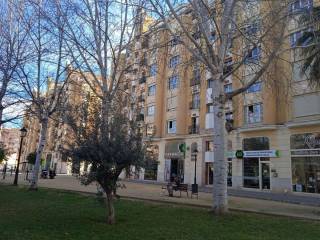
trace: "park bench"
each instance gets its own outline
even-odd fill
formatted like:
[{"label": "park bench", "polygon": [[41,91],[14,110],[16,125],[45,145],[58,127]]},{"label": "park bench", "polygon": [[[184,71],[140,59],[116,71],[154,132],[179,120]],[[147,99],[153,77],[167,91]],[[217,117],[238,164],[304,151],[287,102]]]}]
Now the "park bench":
[{"label": "park bench", "polygon": [[186,192],[187,193],[187,197],[189,197],[188,194],[188,184],[179,184],[179,185],[175,187],[177,188],[173,190],[178,191],[180,191],[180,198],[181,196],[181,192]]},{"label": "park bench", "polygon": [[169,182],[166,186],[162,186],[162,190],[167,190],[170,197],[174,196],[173,195],[173,191],[179,191],[180,193],[180,197],[182,196],[181,192],[185,192],[187,193],[187,197],[189,197],[188,192],[188,184],[185,184],[173,185],[170,183]]}]

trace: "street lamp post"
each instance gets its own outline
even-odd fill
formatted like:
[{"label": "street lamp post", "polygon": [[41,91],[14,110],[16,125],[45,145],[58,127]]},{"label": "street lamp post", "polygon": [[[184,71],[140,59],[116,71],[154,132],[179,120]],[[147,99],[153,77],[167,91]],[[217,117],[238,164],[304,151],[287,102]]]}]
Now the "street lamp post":
[{"label": "street lamp post", "polygon": [[192,153],[192,155],[194,158],[194,183],[192,185],[192,194],[197,194],[198,196],[198,185],[196,179],[196,170],[197,158],[198,150],[196,149],[194,149]]},{"label": "street lamp post", "polygon": [[13,185],[17,185],[18,183],[19,166],[20,162],[22,148],[23,138],[26,136],[27,132],[26,128],[24,126],[21,130],[20,128],[20,142],[19,153],[17,163],[15,174],[14,182]]}]

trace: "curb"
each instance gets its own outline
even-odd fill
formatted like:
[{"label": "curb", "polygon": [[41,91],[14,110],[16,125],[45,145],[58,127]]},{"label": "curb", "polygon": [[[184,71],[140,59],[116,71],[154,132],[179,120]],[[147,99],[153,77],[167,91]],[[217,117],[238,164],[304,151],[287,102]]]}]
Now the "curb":
[{"label": "curb", "polygon": [[[280,214],[276,212],[269,212],[253,210],[252,209],[240,208],[229,207],[229,211],[233,212],[250,213],[255,214],[287,218],[295,218],[300,220],[315,221],[320,221],[320,216],[318,217],[304,217],[299,215],[291,214]],[[152,199],[148,198],[124,196],[120,196],[120,199],[135,201],[140,201],[153,203],[178,206],[205,209],[212,209],[211,206],[206,205],[202,205],[190,203],[183,203],[171,201],[161,200]],[[77,193],[88,196],[94,196],[97,194],[95,193],[76,190],[62,189],[52,188],[40,187],[38,188],[49,189],[53,189],[57,190],[61,192],[72,193]]]}]

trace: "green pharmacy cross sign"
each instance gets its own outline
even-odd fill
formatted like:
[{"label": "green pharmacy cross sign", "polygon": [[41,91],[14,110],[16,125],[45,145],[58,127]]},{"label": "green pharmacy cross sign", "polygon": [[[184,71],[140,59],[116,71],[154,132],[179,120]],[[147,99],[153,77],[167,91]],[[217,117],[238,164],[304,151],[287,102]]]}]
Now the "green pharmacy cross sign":
[{"label": "green pharmacy cross sign", "polygon": [[235,153],[235,157],[239,159],[243,159],[244,155],[244,151],[242,150],[237,150]]},{"label": "green pharmacy cross sign", "polygon": [[184,158],[185,158],[186,150],[186,144],[184,143],[180,144],[179,145],[179,151],[184,154]]}]

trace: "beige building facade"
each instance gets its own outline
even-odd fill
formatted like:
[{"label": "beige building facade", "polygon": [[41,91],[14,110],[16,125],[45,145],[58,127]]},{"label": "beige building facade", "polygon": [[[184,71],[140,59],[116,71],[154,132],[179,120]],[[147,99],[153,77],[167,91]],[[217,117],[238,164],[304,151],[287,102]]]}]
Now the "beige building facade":
[{"label": "beige building facade", "polygon": [[[301,63],[296,45],[297,37],[307,27],[300,25],[298,20],[302,13],[319,4],[318,1],[299,1],[293,2],[288,11],[292,14],[286,32],[285,51],[281,56],[285,61],[275,60],[270,69],[271,74],[264,76],[264,81],[258,81],[245,92],[233,98],[232,102],[228,102],[225,107],[225,118],[233,121],[234,130],[228,134],[226,144],[228,151],[226,155],[229,188],[250,189],[257,191],[292,192],[296,194],[310,193],[310,196],[320,196],[320,150],[320,92],[308,86],[307,78],[300,75]],[[178,175],[184,183],[193,184],[195,176],[198,184],[202,186],[211,186],[213,179],[213,116],[211,103],[212,83],[210,75],[195,62],[193,62],[190,55],[179,41],[180,36],[173,37],[159,26],[158,31],[147,31],[145,25],[137,35],[130,51],[127,55],[136,65],[136,69],[126,75],[128,82],[126,90],[133,100],[131,111],[135,111],[134,106],[140,105],[140,119],[145,130],[147,138],[154,145],[158,155],[158,162],[134,176],[134,178],[161,182],[172,181]],[[225,82],[225,92],[231,91],[242,85],[232,74]],[[238,77],[247,78],[252,70],[251,64],[246,64],[236,73]],[[263,52],[258,49],[252,55],[252,61],[259,61],[263,56]],[[232,54],[225,60],[226,64],[232,66]],[[196,165],[193,150],[196,144],[198,151]],[[153,30],[158,23],[151,23]]]}]

